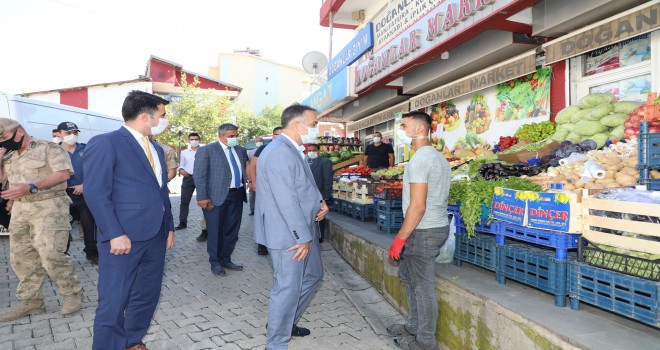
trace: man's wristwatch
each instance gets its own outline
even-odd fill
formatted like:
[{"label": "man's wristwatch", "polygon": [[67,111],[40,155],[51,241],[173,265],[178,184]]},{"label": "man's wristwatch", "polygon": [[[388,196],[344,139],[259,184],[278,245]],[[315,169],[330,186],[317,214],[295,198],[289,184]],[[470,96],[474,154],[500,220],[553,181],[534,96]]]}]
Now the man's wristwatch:
[{"label": "man's wristwatch", "polygon": [[29,184],[30,188],[29,192],[32,194],[35,194],[39,192],[39,190],[36,185],[37,184],[31,183]]}]

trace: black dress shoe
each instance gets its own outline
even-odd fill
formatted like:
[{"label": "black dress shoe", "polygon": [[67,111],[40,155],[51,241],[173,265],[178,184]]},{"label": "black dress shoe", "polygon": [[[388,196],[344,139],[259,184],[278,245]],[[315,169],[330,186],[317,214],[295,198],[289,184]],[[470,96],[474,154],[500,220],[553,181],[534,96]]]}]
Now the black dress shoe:
[{"label": "black dress shoe", "polygon": [[258,247],[257,251],[258,255],[268,255],[268,250],[266,246],[259,244],[258,243]]},{"label": "black dress shoe", "polygon": [[221,264],[222,267],[227,269],[234,270],[243,270],[243,265],[239,264],[236,264],[232,262],[227,262],[229,263],[225,263]]},{"label": "black dress shoe", "polygon": [[207,230],[202,230],[201,234],[196,238],[196,241],[199,242],[205,242],[207,239],[208,234]]},{"label": "black dress shoe", "polygon": [[254,210],[251,210],[249,214],[249,216],[253,216],[254,214]]},{"label": "black dress shoe", "polygon": [[98,256],[92,255],[87,255],[86,258],[92,265],[98,265]]},{"label": "black dress shoe", "polygon": [[187,228],[187,224],[180,224],[174,228],[176,229],[174,230],[180,230],[185,229]]},{"label": "black dress shoe", "polygon": [[294,324],[293,326],[291,335],[297,337],[303,337],[311,334],[311,332],[310,330],[306,328],[300,327]]},{"label": "black dress shoe", "polygon": [[222,266],[211,266],[211,270],[214,275],[219,276],[226,276],[226,272]]}]

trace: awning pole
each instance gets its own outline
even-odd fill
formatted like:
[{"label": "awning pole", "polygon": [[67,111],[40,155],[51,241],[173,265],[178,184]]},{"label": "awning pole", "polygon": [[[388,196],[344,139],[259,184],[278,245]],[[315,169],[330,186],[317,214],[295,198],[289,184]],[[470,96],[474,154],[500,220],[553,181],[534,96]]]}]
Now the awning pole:
[{"label": "awning pole", "polygon": [[330,13],[329,24],[329,50],[328,59],[329,61],[332,57],[332,53],[333,35],[333,28],[334,16],[334,12],[331,11]]}]

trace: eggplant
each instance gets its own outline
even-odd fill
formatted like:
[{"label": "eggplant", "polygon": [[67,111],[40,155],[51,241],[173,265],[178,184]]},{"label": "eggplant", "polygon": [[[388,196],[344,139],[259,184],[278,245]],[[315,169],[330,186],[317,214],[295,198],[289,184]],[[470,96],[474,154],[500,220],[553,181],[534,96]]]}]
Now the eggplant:
[{"label": "eggplant", "polygon": [[564,148],[568,146],[573,145],[573,143],[571,141],[567,140],[563,141],[562,141],[560,145],[561,148]]}]

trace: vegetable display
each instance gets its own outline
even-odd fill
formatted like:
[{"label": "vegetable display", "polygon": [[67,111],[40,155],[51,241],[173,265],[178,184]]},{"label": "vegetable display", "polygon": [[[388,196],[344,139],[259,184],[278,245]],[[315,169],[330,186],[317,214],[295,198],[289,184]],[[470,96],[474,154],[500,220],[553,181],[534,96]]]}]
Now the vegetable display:
[{"label": "vegetable display", "polygon": [[336,172],[335,172],[334,176],[339,176],[343,174],[355,174],[365,176],[369,176],[372,172],[372,170],[368,168],[360,166],[355,166],[357,167],[349,167],[341,169]]},{"label": "vegetable display", "polygon": [[517,120],[536,117],[544,113],[549,100],[550,78],[552,72],[551,68],[543,68],[534,73],[529,74],[496,86],[497,98],[500,104],[495,111],[496,121],[500,121]]},{"label": "vegetable display", "polygon": [[397,166],[379,170],[371,173],[371,176],[375,178],[386,177],[393,177],[398,176],[403,174],[405,170],[405,165],[397,165]]},{"label": "vegetable display", "polygon": [[475,94],[471,99],[470,104],[467,108],[465,120],[465,126],[467,131],[473,131],[477,134],[485,133],[489,129],[491,122],[491,113],[487,104],[487,99],[482,94]]},{"label": "vegetable display", "polygon": [[517,138],[521,140],[529,140],[535,142],[545,139],[555,133],[557,124],[556,124],[551,121],[543,121],[545,122],[537,123],[525,124],[513,135]]},{"label": "vegetable display", "polygon": [[559,112],[555,118],[557,125],[556,130],[550,138],[559,142],[567,140],[576,143],[588,139],[594,140],[599,148],[603,147],[608,140],[620,140],[624,135],[624,124],[627,118],[626,116],[638,107],[640,103],[627,101],[615,102],[615,96],[612,94],[606,94],[596,93],[587,95],[579,100],[577,105],[568,106]]},{"label": "vegetable display", "polygon": [[636,108],[631,112],[629,114],[629,118],[624,121],[623,125],[624,129],[623,134],[626,139],[637,137],[639,130],[639,123],[642,121],[649,121],[649,133],[660,133],[660,113],[653,113],[653,108],[660,108],[654,104],[647,103]]},{"label": "vegetable display", "polygon": [[518,143],[519,139],[518,137],[502,136],[500,136],[499,141],[497,145],[499,150],[501,151],[509,148],[514,145]]},{"label": "vegetable display", "polygon": [[477,172],[486,180],[492,180],[514,176],[518,177],[523,176],[535,176],[542,172],[542,168],[539,166],[531,166],[526,163],[517,163],[513,165],[506,165],[499,163],[488,163],[482,165]]}]

